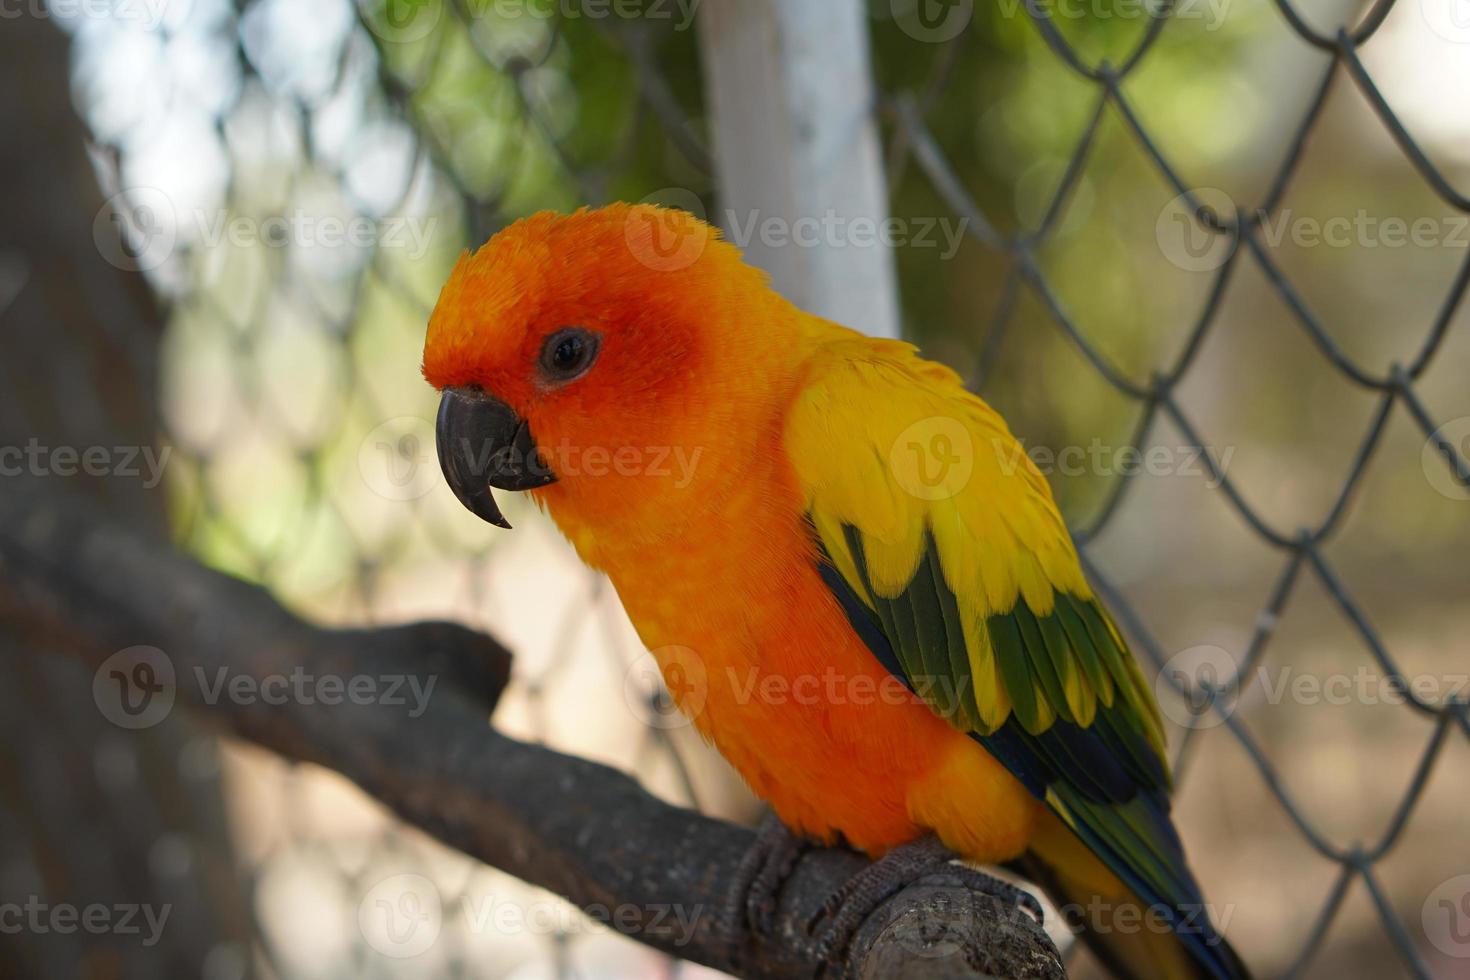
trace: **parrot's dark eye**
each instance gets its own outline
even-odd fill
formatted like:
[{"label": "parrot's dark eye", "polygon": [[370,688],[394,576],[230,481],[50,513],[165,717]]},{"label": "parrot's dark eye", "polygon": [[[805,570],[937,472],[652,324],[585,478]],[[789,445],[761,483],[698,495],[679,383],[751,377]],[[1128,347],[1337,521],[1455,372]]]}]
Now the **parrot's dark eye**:
[{"label": "parrot's dark eye", "polygon": [[596,359],[600,344],[599,334],[581,327],[567,327],[554,332],[545,340],[540,357],[540,368],[548,380],[561,382],[573,380],[586,372]]}]

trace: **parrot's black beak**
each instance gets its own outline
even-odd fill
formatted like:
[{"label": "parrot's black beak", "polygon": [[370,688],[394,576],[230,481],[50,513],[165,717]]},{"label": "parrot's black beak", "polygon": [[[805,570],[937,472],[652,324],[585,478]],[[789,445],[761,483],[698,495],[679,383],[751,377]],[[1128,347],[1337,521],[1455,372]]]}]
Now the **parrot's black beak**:
[{"label": "parrot's black beak", "polygon": [[487,522],[510,529],[495,501],[490,488],[518,491],[536,488],[555,482],[556,476],[541,458],[527,422],[505,403],[476,387],[444,388],[436,424],[437,450],[445,478],[458,499],[468,510]]}]

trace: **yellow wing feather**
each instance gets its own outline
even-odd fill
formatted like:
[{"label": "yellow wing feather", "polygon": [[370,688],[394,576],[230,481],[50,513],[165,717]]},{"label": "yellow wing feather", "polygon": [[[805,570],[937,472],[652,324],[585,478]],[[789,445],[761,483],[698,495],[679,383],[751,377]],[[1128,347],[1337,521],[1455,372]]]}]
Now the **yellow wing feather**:
[{"label": "yellow wing feather", "polygon": [[[1038,620],[1052,616],[1059,593],[1090,604],[1093,598],[1072,542],[1045,479],[997,413],[969,391],[951,369],[919,357],[911,344],[870,338],[814,318],[808,329],[815,353],[788,417],[784,446],[807,497],[807,510],[837,571],[867,605],[904,594],[931,546],[956,601],[982,731],[995,731],[1011,713],[1013,696],[987,626],[988,617],[1013,611],[1021,598]],[[1109,636],[1125,654],[1127,678],[1080,663],[1064,642],[1049,645],[1047,636],[1028,636],[1028,647],[1055,653],[1041,658],[1062,704],[1037,696],[1037,722],[1042,730],[1050,726],[1061,709],[1083,728],[1091,724],[1099,705],[1111,708],[1120,682],[1143,717],[1149,738],[1162,753],[1162,737],[1155,707],[1123,642],[1104,615]],[[855,534],[862,553],[854,556],[847,534]]]}]

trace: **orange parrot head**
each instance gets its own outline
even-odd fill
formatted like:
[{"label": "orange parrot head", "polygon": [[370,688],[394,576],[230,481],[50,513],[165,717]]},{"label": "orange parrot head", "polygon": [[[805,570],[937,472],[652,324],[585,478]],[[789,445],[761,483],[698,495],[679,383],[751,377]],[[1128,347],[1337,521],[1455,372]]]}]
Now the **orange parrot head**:
[{"label": "orange parrot head", "polygon": [[795,313],[711,226],[685,212],[644,205],[613,205],[566,215],[543,212],[510,225],[456,265],[430,317],[424,353],[423,376],[442,393],[436,428],[439,456],[448,483],[464,506],[486,521],[509,528],[490,490],[530,490],[577,544],[580,531],[612,528],[645,541],[677,532],[679,524],[719,503],[723,484],[757,463],[772,434],[791,345]]}]

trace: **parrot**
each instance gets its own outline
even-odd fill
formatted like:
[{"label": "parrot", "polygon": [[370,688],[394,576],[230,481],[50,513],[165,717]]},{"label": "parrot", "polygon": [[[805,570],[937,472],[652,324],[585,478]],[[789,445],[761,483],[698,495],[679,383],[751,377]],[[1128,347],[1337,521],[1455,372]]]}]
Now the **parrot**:
[{"label": "parrot", "polygon": [[[788,840],[856,848],[882,866],[933,845],[951,860],[1017,870],[1038,883],[1108,969],[1120,978],[1245,980],[1249,971],[1215,925],[1170,816],[1171,783],[1159,710],[1139,663],[1089,582],[1045,478],[999,415],[952,371],[901,340],[874,338],[804,311],[782,296],[717,228],[686,210],[616,202],[569,213],[542,211],[509,224],[455,264],[428,319],[421,373],[440,395],[435,437],[444,478],[459,501],[479,519],[509,529],[492,490],[523,491],[547,514],[585,564],[607,576],[678,707],[769,807]],[[753,887],[791,868],[773,846],[754,859]],[[888,895],[872,882],[847,897]]]}]

